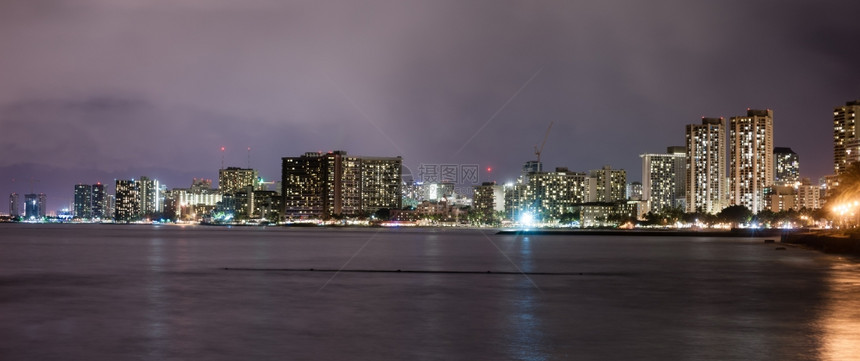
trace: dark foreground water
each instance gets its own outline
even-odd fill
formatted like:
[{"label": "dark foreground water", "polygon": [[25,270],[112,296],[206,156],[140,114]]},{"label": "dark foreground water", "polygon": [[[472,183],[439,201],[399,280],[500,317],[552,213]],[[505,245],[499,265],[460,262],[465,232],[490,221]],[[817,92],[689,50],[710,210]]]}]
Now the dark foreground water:
[{"label": "dark foreground water", "polygon": [[[0,225],[0,360],[414,360],[618,360],[860,360],[860,268],[855,261],[795,248],[781,251],[759,239],[560,236],[497,236],[488,231],[392,229],[318,229],[116,226]],[[473,271],[477,273],[411,273],[406,271]],[[284,270],[310,268],[345,272]],[[353,272],[398,269],[402,272]]]}]

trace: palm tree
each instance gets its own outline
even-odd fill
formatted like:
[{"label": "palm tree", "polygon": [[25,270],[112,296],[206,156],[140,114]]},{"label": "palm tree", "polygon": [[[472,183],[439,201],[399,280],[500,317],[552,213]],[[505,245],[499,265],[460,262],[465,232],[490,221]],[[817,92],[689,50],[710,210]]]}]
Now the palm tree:
[{"label": "palm tree", "polygon": [[838,180],[838,184],[830,193],[826,201],[830,208],[831,212],[840,216],[845,220],[846,215],[860,214],[860,162],[854,162],[848,166],[844,172],[839,175]]}]

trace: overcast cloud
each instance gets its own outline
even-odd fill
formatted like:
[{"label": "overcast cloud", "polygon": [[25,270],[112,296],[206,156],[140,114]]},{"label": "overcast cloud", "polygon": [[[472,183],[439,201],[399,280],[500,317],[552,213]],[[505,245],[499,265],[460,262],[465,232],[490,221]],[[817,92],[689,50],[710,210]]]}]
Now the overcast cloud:
[{"label": "overcast cloud", "polygon": [[224,145],[227,165],[246,166],[251,146],[251,164],[268,179],[280,176],[280,158],[309,151],[341,149],[360,155],[403,156],[406,165],[415,170],[420,163],[474,163],[495,168],[481,180],[514,180],[523,162],[530,160],[550,121],[555,121],[542,158],[547,167],[564,166],[583,172],[607,164],[628,170],[629,181],[641,178],[640,153],[664,151],[667,146],[683,144],[684,126],[703,117],[743,115],[747,107],[774,109],[776,146],[792,147],[801,157],[801,175],[815,179],[832,171],[832,108],[860,97],[860,50],[856,39],[860,26],[852,14],[860,14],[860,4],[849,1],[479,1],[221,1],[7,0],[0,3],[0,172],[0,192],[29,192],[23,179],[49,177],[35,187],[47,193],[51,210],[71,200],[73,185],[146,175],[164,180],[172,187],[187,187],[191,176],[216,178]]}]

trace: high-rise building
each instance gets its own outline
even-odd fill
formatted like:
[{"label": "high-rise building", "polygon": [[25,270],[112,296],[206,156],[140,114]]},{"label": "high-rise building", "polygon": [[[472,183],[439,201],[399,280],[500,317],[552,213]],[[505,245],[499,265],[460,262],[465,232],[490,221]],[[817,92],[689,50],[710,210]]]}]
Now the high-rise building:
[{"label": "high-rise building", "polygon": [[643,186],[641,182],[635,181],[628,185],[627,193],[629,200],[639,201],[643,199]]},{"label": "high-rise building", "polygon": [[191,219],[190,214],[205,213],[205,210],[214,208],[218,203],[222,201],[223,195],[218,189],[212,189],[212,180],[193,178],[190,188],[175,188],[166,193],[164,204],[171,203],[171,208],[169,213],[165,208],[164,212],[169,214],[170,219]]},{"label": "high-rise building", "polygon": [[39,212],[38,212],[40,217],[46,217],[47,213],[47,198],[45,193],[39,193],[37,197],[39,208]]},{"label": "high-rise building", "polygon": [[372,157],[350,156],[343,150],[326,153],[310,152],[298,157],[283,157],[282,162],[282,190],[284,213],[287,218],[328,218],[332,216],[355,216],[372,213],[380,209],[400,209],[402,202],[401,186],[402,157]]},{"label": "high-rise building", "polygon": [[642,200],[646,201],[647,208],[646,212],[651,211],[658,212],[668,208],[679,208],[684,209],[684,203],[680,195],[685,193],[684,177],[686,162],[686,153],[683,147],[669,147],[666,154],[647,154],[639,155],[642,159]]},{"label": "high-rise building", "polygon": [[542,162],[536,161],[528,161],[523,165],[522,172],[524,174],[537,172],[541,172],[543,171]]},{"label": "high-rise building", "polygon": [[850,163],[860,161],[860,140],[856,131],[857,114],[860,113],[860,100],[846,102],[845,106],[835,107],[833,120],[834,132],[834,171],[837,176],[845,171]]},{"label": "high-rise building", "polygon": [[675,184],[675,194],[674,207],[679,208],[683,210],[686,209],[686,197],[687,181],[686,166],[687,162],[686,159],[687,155],[685,146],[669,146],[667,149],[667,154],[673,155],[674,162]]},{"label": "high-rise building", "polygon": [[249,186],[256,189],[259,179],[258,171],[253,169],[240,168],[236,167],[227,167],[229,168],[219,170],[219,189],[222,194],[231,194],[243,191]]},{"label": "high-rise building", "polygon": [[593,170],[589,172],[589,189],[588,202],[612,202],[627,200],[626,189],[627,179],[625,170],[613,169],[608,164],[599,170]]},{"label": "high-rise building", "polygon": [[140,201],[139,199],[140,211],[140,215],[145,216],[155,214],[161,212],[163,209],[162,188],[158,180],[142,176],[138,181],[137,179]]},{"label": "high-rise building", "polygon": [[764,208],[763,198],[765,189],[773,184],[774,178],[773,114],[772,110],[756,110],[748,109],[746,116],[730,117],[729,136],[731,145],[730,166],[730,192],[732,205],[742,205],[750,209],[753,213],[757,213]]},{"label": "high-rise building", "polygon": [[820,197],[821,195],[820,186],[811,183],[811,181],[807,178],[803,178],[797,188],[797,200],[796,204],[799,209],[805,208],[808,209],[817,209],[821,208],[821,201]]},{"label": "high-rise building", "polygon": [[[360,164],[360,179],[359,186],[361,198],[359,204],[361,211],[368,212],[375,212],[380,209],[400,209],[402,204],[401,191],[402,181],[401,183],[402,161],[400,157],[395,158],[381,157],[360,157],[358,160]],[[346,187],[342,192],[346,193]]]},{"label": "high-rise building", "polygon": [[794,209],[798,209],[797,204],[797,190],[792,186],[772,185],[764,189],[764,193],[762,210],[769,210],[775,213]]},{"label": "high-rise building", "polygon": [[15,217],[21,216],[20,215],[20,203],[19,194],[14,192],[9,194],[9,212],[10,216]]},{"label": "high-rise building", "polygon": [[91,185],[92,193],[92,218],[97,219],[103,219],[110,218],[106,216],[106,208],[107,196],[104,184],[99,183]]},{"label": "high-rise building", "polygon": [[722,210],[724,206],[726,173],[725,167],[726,141],[724,119],[720,118],[702,118],[702,124],[691,124],[686,126],[686,202],[687,212],[701,212],[714,214]]},{"label": "high-rise building", "polygon": [[799,157],[791,148],[777,147],[773,149],[774,165],[774,185],[779,186],[793,186],[799,183],[800,179],[799,174]]},{"label": "high-rise building", "polygon": [[92,186],[87,184],[77,184],[74,188],[74,199],[73,214],[74,218],[85,219],[90,219],[93,217],[92,212],[93,204],[92,199],[93,197]]},{"label": "high-rise building", "polygon": [[505,208],[505,193],[502,185],[498,185],[494,182],[484,182],[480,185],[474,187],[473,202],[473,207],[474,211],[479,213],[485,222],[493,220],[495,212],[503,212]]},{"label": "high-rise building", "polygon": [[574,212],[574,205],[587,201],[587,178],[585,173],[573,172],[561,167],[552,172],[534,172],[526,174],[519,178],[516,184],[505,187],[505,211],[508,218],[519,221],[524,214],[530,214],[534,219],[546,222],[559,219],[563,214]]},{"label": "high-rise building", "polygon": [[309,152],[299,157],[282,157],[282,192],[284,211],[284,216],[290,218],[319,218],[329,209],[326,195],[330,186],[334,183],[334,176],[329,177],[328,164],[322,153]]},{"label": "high-rise building", "polygon": [[114,218],[116,221],[125,222],[135,221],[140,219],[141,211],[140,183],[132,179],[133,180],[116,180],[115,206],[114,211]]},{"label": "high-rise building", "polygon": [[42,218],[46,216],[46,196],[44,193],[34,194],[25,194],[25,219],[37,219]]},{"label": "high-rise building", "polygon": [[105,204],[105,208],[104,215],[103,219],[114,219],[116,204],[116,198],[115,194],[107,194]]}]

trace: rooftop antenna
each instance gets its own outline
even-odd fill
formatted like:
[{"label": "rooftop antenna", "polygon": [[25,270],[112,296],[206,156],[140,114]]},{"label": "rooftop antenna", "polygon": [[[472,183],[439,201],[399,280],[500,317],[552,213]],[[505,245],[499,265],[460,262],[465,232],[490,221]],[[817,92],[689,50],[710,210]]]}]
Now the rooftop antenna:
[{"label": "rooftop antenna", "polygon": [[221,150],[221,167],[220,169],[224,170],[224,154],[225,148],[223,145],[220,150]]},{"label": "rooftop antenna", "polygon": [[251,169],[251,147],[248,147],[247,150],[247,168],[250,169]]}]

